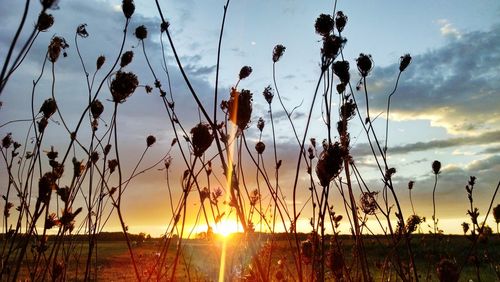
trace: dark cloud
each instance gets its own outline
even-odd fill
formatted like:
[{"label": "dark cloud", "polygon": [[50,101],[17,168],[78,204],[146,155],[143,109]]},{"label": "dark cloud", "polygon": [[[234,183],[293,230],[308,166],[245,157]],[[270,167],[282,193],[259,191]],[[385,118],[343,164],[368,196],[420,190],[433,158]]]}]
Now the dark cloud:
[{"label": "dark cloud", "polygon": [[[408,120],[415,119],[430,119],[432,125],[445,127],[451,133],[469,133],[473,130],[490,131],[499,125],[500,112],[498,111],[500,82],[497,78],[500,74],[500,25],[495,25],[488,31],[476,31],[465,33],[458,39],[449,39],[446,45],[426,53],[414,56],[412,63],[402,75],[398,90],[392,100],[391,111],[391,118]],[[397,64],[383,68],[375,68],[372,76],[368,78],[367,86],[370,93],[370,103],[375,110],[385,111],[387,100],[387,94],[391,91],[394,84],[398,69]],[[364,99],[359,99],[360,106],[364,104]]]},{"label": "dark cloud", "polygon": [[[494,131],[481,134],[477,136],[470,136],[451,138],[443,140],[435,140],[427,142],[419,142],[402,145],[389,148],[389,152],[392,154],[404,154],[409,153],[429,150],[434,149],[439,149],[459,146],[491,144],[492,143],[500,142],[500,131]],[[370,148],[368,144],[364,143],[355,146],[352,151],[352,155],[358,156],[371,155],[372,153]]]}]

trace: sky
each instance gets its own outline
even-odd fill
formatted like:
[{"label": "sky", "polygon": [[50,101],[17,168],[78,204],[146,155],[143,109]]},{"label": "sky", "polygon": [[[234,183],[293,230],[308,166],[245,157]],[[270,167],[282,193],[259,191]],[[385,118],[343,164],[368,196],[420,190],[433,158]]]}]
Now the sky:
[{"label": "sky", "polygon": [[[397,76],[400,56],[409,52],[414,60],[401,77],[397,91],[392,101],[389,134],[389,163],[398,170],[393,179],[406,216],[411,214],[407,185],[408,181],[416,181],[412,194],[417,214],[430,218],[432,214],[432,190],[434,182],[431,165],[434,160],[440,160],[443,166],[436,191],[437,213],[441,228],[450,233],[461,233],[461,223],[467,220],[468,199],[464,188],[471,174],[477,177],[474,202],[484,216],[500,177],[500,67],[500,4],[496,1],[389,1],[338,1],[337,8],[350,18],[343,33],[347,40],[343,53],[351,65],[351,84],[360,79],[354,61],[360,53],[371,54],[375,67],[367,79],[371,116],[381,115],[374,121],[374,128],[382,140],[384,135],[386,97],[392,90]],[[261,94],[264,87],[272,83],[272,50],[277,43],[286,46],[285,54],[276,65],[277,82],[285,104],[290,109],[299,106],[292,116],[301,137],[304,128],[316,81],[319,75],[321,37],[315,33],[314,23],[319,14],[333,12],[333,1],[263,0],[248,1],[232,0],[228,7],[221,53],[219,92],[224,100],[237,81],[240,68],[246,64],[253,68],[252,75],[238,85],[254,93],[252,124],[247,134],[250,141],[257,142],[258,134],[255,124],[260,116],[269,121],[267,105]],[[12,77],[1,97],[0,124],[13,120],[30,118],[31,83],[39,74],[48,43],[53,35],[65,37],[70,45],[67,58],[60,58],[56,65],[57,81],[56,85],[57,101],[68,124],[74,127],[87,97],[85,78],[74,44],[74,31],[79,24],[85,23],[90,37],[77,39],[86,66],[93,71],[96,57],[106,55],[108,65],[115,57],[120,43],[124,20],[119,1],[100,0],[78,1],[59,1],[57,10],[49,10],[55,19],[54,27],[39,36],[25,61]],[[195,1],[160,1],[181,61],[202,101],[211,109],[213,105],[217,46],[225,1],[217,0]],[[167,153],[174,136],[165,111],[157,93],[147,94],[142,87],[120,107],[118,123],[124,170],[130,174],[145,147],[145,137],[152,134],[159,140],[149,151],[140,167],[151,165]],[[162,233],[171,216],[166,187],[166,171],[155,169],[134,179],[124,195],[124,217],[131,232],[147,232],[157,236]],[[135,27],[145,24],[150,35],[144,42],[154,69],[161,70],[160,19],[153,1],[136,1],[136,10],[131,21],[125,48],[135,52],[134,61],[126,68],[137,74],[141,85],[152,85],[154,81],[141,53],[140,44],[133,34]],[[281,186],[287,199],[291,199],[291,182],[297,157],[297,146],[284,113],[276,102],[274,106],[279,159],[283,160]],[[188,129],[200,121],[197,108],[174,61],[170,47],[164,40],[178,116]],[[352,155],[373,190],[382,190],[382,184],[357,117],[351,124]],[[0,58],[4,59],[22,11],[21,1],[0,12]],[[48,151],[52,145],[62,151],[69,142],[61,125],[57,126],[58,117],[54,117],[42,147]],[[174,166],[170,179],[176,198],[180,195],[180,176],[184,168],[178,152],[171,151]],[[319,102],[312,116],[312,127],[308,136],[321,140],[326,137]],[[0,127],[0,136],[12,132],[15,140],[24,140],[30,123],[19,122]],[[47,71],[42,78],[35,94],[35,106],[50,96],[51,77]],[[26,26],[33,26],[40,9],[38,1],[33,1]],[[338,214],[345,214],[337,192],[330,198]],[[307,201],[307,182],[303,180],[298,199],[299,204]],[[297,226],[308,232],[308,215],[305,211]],[[364,114],[365,104],[363,93],[355,91],[359,107]],[[106,230],[120,230],[114,214],[108,223]],[[102,94],[106,109],[113,108],[107,88]],[[270,149],[271,136],[269,122],[262,137]],[[190,224],[194,223],[199,206],[192,201]],[[2,190],[6,185],[5,166],[2,162]],[[214,173],[221,175],[221,167],[214,167]],[[108,109],[104,114],[108,121],[111,113]],[[343,232],[347,232],[348,223],[343,223]],[[266,159],[272,168],[270,152]],[[494,225],[491,214],[487,224]],[[25,30],[20,41],[29,33]],[[255,170],[248,161],[249,170]]]}]

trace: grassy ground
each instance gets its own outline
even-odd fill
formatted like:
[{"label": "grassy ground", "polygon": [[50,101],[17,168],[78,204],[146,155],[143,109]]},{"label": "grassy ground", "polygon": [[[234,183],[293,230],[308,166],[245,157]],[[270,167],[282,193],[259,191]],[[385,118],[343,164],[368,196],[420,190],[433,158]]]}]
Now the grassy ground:
[{"label": "grassy ground", "polygon": [[[283,265],[282,269],[286,277],[292,279],[294,271],[293,256],[288,242],[281,240],[276,241],[271,246],[268,235],[259,239],[253,239],[261,249],[251,251],[241,236],[236,235],[226,240],[227,246],[225,275],[226,281],[231,281],[248,273],[248,267],[251,263],[252,257],[251,253],[255,253],[265,267],[269,266],[271,270],[271,279],[279,267],[278,260]],[[470,249],[471,243],[465,236],[444,236],[437,238],[427,235],[413,236],[412,247],[415,253],[417,268],[422,281],[437,281],[436,270],[437,261],[442,258],[448,258],[456,261],[459,266],[464,262],[465,255]],[[184,246],[176,273],[176,281],[217,281],[221,257],[223,240],[215,239],[211,241],[203,240],[183,240]],[[92,276],[92,280],[105,281],[134,281],[135,277],[128,250],[124,241],[105,241],[99,243],[97,247],[97,256],[93,261],[95,267]],[[489,238],[488,243],[479,243],[474,257],[478,258],[481,281],[499,281],[494,270],[495,265],[499,268],[500,256],[500,236],[494,235]],[[367,237],[364,243],[367,252],[369,264],[376,282],[382,280],[382,270],[385,257],[391,250],[386,247],[382,237]],[[157,256],[160,244],[159,240],[153,239],[133,247],[139,271],[144,278],[148,277]],[[78,249],[86,245],[79,245],[66,253],[70,258],[68,266],[66,280],[73,281],[83,280],[85,257],[86,253]],[[478,281],[474,261],[470,259],[466,263],[460,281]],[[347,264],[353,259],[349,256],[353,245],[348,237],[342,237],[342,244]],[[169,249],[167,261],[171,264],[175,255],[175,244]],[[21,280],[28,277],[28,271],[24,268],[21,272]],[[402,243],[397,252],[405,255],[406,249]],[[305,273],[310,273],[310,265],[304,265]],[[391,281],[398,281],[393,271]],[[269,263],[268,256],[272,254],[272,259]],[[153,280],[157,280],[157,276],[153,276]],[[402,263],[409,263],[403,259]],[[388,281],[386,276],[383,281]],[[166,280],[165,276],[160,280]]]}]

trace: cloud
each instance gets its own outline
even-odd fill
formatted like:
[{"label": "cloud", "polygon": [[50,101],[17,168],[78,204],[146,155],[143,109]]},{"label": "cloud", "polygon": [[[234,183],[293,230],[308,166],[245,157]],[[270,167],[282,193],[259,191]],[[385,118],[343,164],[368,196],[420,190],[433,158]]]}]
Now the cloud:
[{"label": "cloud", "polygon": [[[500,76],[500,25],[494,25],[490,30],[465,33],[458,39],[449,41],[445,46],[413,57],[412,63],[402,75],[398,89],[391,102],[391,119],[398,120],[430,120],[432,126],[444,127],[450,134],[478,134],[496,129],[500,126],[499,96],[500,80],[496,79]],[[387,103],[387,93],[392,90],[397,72],[397,64],[382,68],[375,68],[372,76],[368,78],[367,86],[370,93],[370,105],[375,107],[375,111],[385,111]],[[365,104],[364,99],[357,99],[361,107]]]},{"label": "cloud", "polygon": [[460,39],[462,35],[460,31],[453,26],[447,19],[441,19],[437,21],[440,26],[441,26],[440,29],[441,34],[446,37],[452,37],[458,39]]},{"label": "cloud", "polygon": [[[415,152],[437,149],[440,149],[453,147],[471,145],[482,145],[487,144],[496,143],[500,142],[500,131],[493,131],[491,132],[487,132],[477,136],[470,136],[451,138],[443,140],[434,140],[426,142],[419,142],[402,145],[389,148],[390,154],[405,154]],[[358,156],[371,155],[372,153],[370,148],[367,143],[361,143],[354,147],[352,151],[353,155]]]}]

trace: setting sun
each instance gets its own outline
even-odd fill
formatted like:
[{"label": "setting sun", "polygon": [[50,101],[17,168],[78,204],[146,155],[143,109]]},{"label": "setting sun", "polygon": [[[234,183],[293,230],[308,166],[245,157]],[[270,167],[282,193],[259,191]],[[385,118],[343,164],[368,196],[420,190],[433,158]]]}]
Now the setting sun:
[{"label": "setting sun", "polygon": [[232,234],[236,232],[241,232],[242,230],[241,224],[239,224],[232,220],[224,220],[215,225],[213,229],[214,233],[215,233],[224,237],[227,237]]}]

